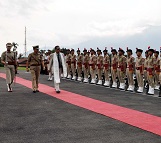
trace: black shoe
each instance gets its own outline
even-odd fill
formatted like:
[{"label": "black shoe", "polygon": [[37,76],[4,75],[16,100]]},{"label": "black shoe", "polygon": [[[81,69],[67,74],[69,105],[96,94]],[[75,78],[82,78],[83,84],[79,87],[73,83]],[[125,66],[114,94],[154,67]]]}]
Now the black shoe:
[{"label": "black shoe", "polygon": [[57,92],[56,90],[56,93],[60,93],[59,89]]},{"label": "black shoe", "polygon": [[39,90],[36,90],[36,92],[39,92]]},{"label": "black shoe", "polygon": [[36,93],[35,89],[33,92],[34,93]]}]

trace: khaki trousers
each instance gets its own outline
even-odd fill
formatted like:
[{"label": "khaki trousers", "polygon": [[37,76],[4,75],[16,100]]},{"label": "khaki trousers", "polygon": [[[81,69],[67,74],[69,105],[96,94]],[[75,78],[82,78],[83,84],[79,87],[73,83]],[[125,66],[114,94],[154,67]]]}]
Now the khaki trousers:
[{"label": "khaki trousers", "polygon": [[88,74],[89,68],[85,68],[85,66],[83,66],[84,78],[88,78]]},{"label": "khaki trousers", "polygon": [[154,80],[155,82],[154,81],[155,86],[158,86],[159,80],[159,73],[155,72],[154,76]]},{"label": "khaki trousers", "polygon": [[120,68],[118,68],[117,71],[117,75],[120,83],[124,83],[125,82],[124,77],[125,79],[125,73],[122,72]]},{"label": "khaki trousers", "polygon": [[115,82],[116,82],[117,72],[117,70],[112,68],[111,66],[111,71],[112,81]]},{"label": "khaki trousers", "polygon": [[140,70],[136,70],[136,76],[138,84],[139,87],[143,87],[143,76],[140,72]]},{"label": "khaki trousers", "polygon": [[144,70],[144,78],[146,82],[147,80],[147,70]]},{"label": "khaki trousers", "polygon": [[71,75],[71,67],[68,63],[66,64],[67,70],[67,75]]},{"label": "khaki trousers", "polygon": [[90,68],[91,79],[95,79],[96,73],[96,69],[93,69],[91,65]]},{"label": "khaki trousers", "polygon": [[104,68],[104,71],[105,81],[109,81],[109,70]]},{"label": "khaki trousers", "polygon": [[129,67],[128,69],[127,67],[126,72],[127,77],[128,81],[129,86],[130,85],[134,85],[133,75],[133,71],[129,71]]},{"label": "khaki trousers", "polygon": [[98,80],[102,80],[102,69],[98,69],[97,67]]},{"label": "khaki trousers", "polygon": [[81,77],[82,70],[82,66],[77,66],[78,77]]},{"label": "khaki trousers", "polygon": [[31,65],[30,70],[32,77],[32,89],[34,90],[38,90],[39,74],[40,75],[41,66],[32,66]]},{"label": "khaki trousers", "polygon": [[75,64],[71,64],[71,67],[72,75],[75,76],[76,69]]},{"label": "khaki trousers", "polygon": [[147,70],[147,77],[149,85],[150,86],[153,88],[154,88],[154,75],[149,75],[149,72]]},{"label": "khaki trousers", "polygon": [[6,73],[6,83],[8,84],[12,84],[15,76],[15,69],[14,65],[7,65],[5,66],[4,66]]}]

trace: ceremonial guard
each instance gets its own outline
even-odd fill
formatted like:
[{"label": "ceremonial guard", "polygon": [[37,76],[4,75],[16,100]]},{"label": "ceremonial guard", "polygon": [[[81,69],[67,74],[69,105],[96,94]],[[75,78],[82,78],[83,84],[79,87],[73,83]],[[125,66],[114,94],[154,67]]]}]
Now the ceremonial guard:
[{"label": "ceremonial guard", "polygon": [[147,75],[147,69],[148,55],[148,49],[145,53],[145,57],[144,66],[144,74],[143,72],[144,76],[144,83],[146,89],[147,87],[148,82]]},{"label": "ceremonial guard", "polygon": [[49,68],[52,69],[53,69],[54,77],[54,84],[56,92],[56,93],[60,93],[60,87],[59,87],[61,75],[62,73],[64,78],[65,77],[67,76],[67,67],[66,67],[64,54],[60,52],[60,48],[59,46],[55,46],[55,51],[52,55],[49,65]]},{"label": "ceremonial guard", "polygon": [[98,48],[97,49],[97,69],[98,79],[98,83],[96,84],[101,85],[102,85],[102,77],[103,63],[103,58],[101,50]]},{"label": "ceremonial guard", "polygon": [[70,79],[71,79],[71,58],[70,49],[67,49],[66,57],[66,61],[67,73],[67,78]]},{"label": "ceremonial guard", "polygon": [[120,84],[119,89],[123,90],[124,88],[125,90],[125,80],[126,66],[126,57],[124,55],[124,50],[120,48],[119,47],[118,54],[119,54],[118,57],[118,61],[117,74],[119,81]]},{"label": "ceremonial guard", "polygon": [[96,69],[97,57],[96,57],[94,49],[89,50],[91,51],[90,60],[89,61],[89,65],[91,77],[91,83],[94,84],[96,83],[96,78],[95,80],[96,73]]},{"label": "ceremonial guard", "polygon": [[11,51],[11,49],[13,45],[11,43],[7,43],[6,46],[7,50],[6,51],[2,53],[1,58],[1,63],[5,65],[4,66],[6,73],[6,80],[8,91],[8,92],[12,92],[12,90],[11,86],[14,80],[15,74],[15,66],[17,62],[16,59],[15,55],[13,51]]},{"label": "ceremonial guard", "polygon": [[83,65],[84,79],[84,83],[87,83],[88,81],[88,77],[89,63],[89,57],[86,49],[84,49],[83,52],[84,53],[83,58]]},{"label": "ceremonial guard", "polygon": [[73,48],[71,51],[71,66],[72,76],[72,80],[75,80],[76,78],[76,55],[74,54],[75,50]]},{"label": "ceremonial guard", "polygon": [[154,51],[154,59],[156,64],[154,76],[155,89],[158,90],[159,90],[159,80],[160,68],[160,64],[159,51]]},{"label": "ceremonial guard", "polygon": [[129,85],[127,90],[130,91],[134,91],[134,83],[133,76],[135,68],[135,58],[131,55],[133,54],[131,49],[128,49],[127,47],[127,52],[126,65],[127,63],[126,73],[128,81],[128,85]]},{"label": "ceremonial guard", "polygon": [[49,75],[48,80],[51,81],[52,81],[52,75],[53,71],[50,69],[49,68],[49,64],[51,57],[51,52],[52,54],[51,50],[48,50],[47,57],[47,67]]},{"label": "ceremonial guard", "polygon": [[29,71],[28,67],[30,66],[30,70],[32,77],[32,85],[33,93],[39,92],[38,87],[39,78],[41,67],[41,63],[44,71],[45,70],[44,61],[44,60],[40,54],[39,51],[39,46],[33,46],[33,48],[34,52],[30,54],[29,53],[28,59],[26,64],[26,68],[27,72]]},{"label": "ceremonial guard", "polygon": [[147,77],[149,85],[149,89],[148,94],[153,95],[154,95],[154,79],[155,69],[156,65],[155,60],[153,56],[154,50],[153,49],[149,49],[148,52],[149,57],[148,55],[147,68]]},{"label": "ceremonial guard", "polygon": [[105,48],[103,52],[104,53],[103,62],[103,69],[105,80],[104,86],[109,86],[110,84],[109,80],[110,66],[110,58],[107,52],[108,52],[106,48]]},{"label": "ceremonial guard", "polygon": [[111,46],[111,53],[112,51],[111,60],[111,73],[112,79],[113,85],[112,83],[112,88],[116,88],[117,86],[116,78],[117,76],[117,71],[118,61],[117,52],[115,48],[114,50]]},{"label": "ceremonial guard", "polygon": [[138,85],[139,87],[137,91],[138,93],[142,93],[143,91],[143,76],[144,62],[145,61],[143,57],[142,58],[142,54],[143,50],[142,49],[138,49],[137,47],[136,52],[136,56],[137,54],[135,66],[136,70],[136,76],[138,83]]},{"label": "ceremonial guard", "polygon": [[78,79],[76,80],[81,81],[82,79],[82,74],[81,76],[82,72],[82,68],[83,60],[83,56],[82,56],[79,48],[78,47],[77,54],[77,67]]}]

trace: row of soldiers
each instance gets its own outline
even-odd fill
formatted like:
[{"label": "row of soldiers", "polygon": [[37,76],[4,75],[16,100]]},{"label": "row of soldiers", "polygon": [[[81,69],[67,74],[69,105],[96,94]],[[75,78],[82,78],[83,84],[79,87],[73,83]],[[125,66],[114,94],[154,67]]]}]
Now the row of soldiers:
[{"label": "row of soldiers", "polygon": [[[145,59],[142,54],[144,50],[136,48],[136,58],[134,58],[132,50],[127,48],[127,54],[125,57],[125,51],[122,49],[120,47],[118,51],[116,49],[112,48],[111,49],[111,54],[109,54],[107,48],[103,49],[103,55],[102,52],[98,47],[96,51],[94,49],[90,49],[88,52],[87,49],[83,49],[83,53],[82,54],[79,48],[77,51],[77,55],[75,55],[75,51],[74,49],[70,50],[69,49],[67,50],[66,59],[67,71],[68,75],[67,78],[75,80],[82,81],[85,83],[89,82],[89,75],[90,77],[90,83],[95,84],[107,86],[110,86],[110,82],[112,88],[118,88],[124,91],[127,84],[127,90],[129,91],[133,91],[137,84],[137,92],[142,93],[144,88],[144,86],[149,88],[148,89],[148,94],[154,95],[154,89],[159,90],[159,77],[160,71],[161,65],[160,67],[161,62],[159,56],[159,51],[154,50],[149,47],[147,51],[145,53]],[[97,76],[97,81],[96,78],[96,74]],[[134,77],[136,77],[135,81]]]}]

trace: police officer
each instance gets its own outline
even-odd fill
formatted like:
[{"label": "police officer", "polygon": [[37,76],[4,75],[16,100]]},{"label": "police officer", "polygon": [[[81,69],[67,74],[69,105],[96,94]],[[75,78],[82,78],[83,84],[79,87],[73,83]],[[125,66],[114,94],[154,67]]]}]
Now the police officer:
[{"label": "police officer", "polygon": [[155,90],[159,90],[159,83],[158,85],[159,81],[160,67],[160,60],[159,55],[159,51],[156,51],[155,49],[154,54],[154,59],[156,64],[154,76],[155,88]]},{"label": "police officer", "polygon": [[12,45],[11,43],[7,43],[6,45],[7,51],[3,52],[1,56],[1,63],[5,65],[4,66],[6,73],[6,80],[8,91],[8,92],[12,92],[12,90],[11,86],[13,82],[15,75],[15,71],[16,59],[15,55],[13,51],[11,51]]},{"label": "police officer", "polygon": [[147,87],[148,82],[147,75],[147,68],[148,54],[148,49],[145,53],[145,57],[144,66],[144,74],[143,72],[144,76],[144,82],[145,84],[144,83],[146,89]]},{"label": "police officer", "polygon": [[119,89],[123,90],[124,88],[125,90],[125,81],[124,81],[126,70],[126,57],[124,55],[124,50],[120,48],[119,47],[118,54],[118,61],[117,74],[120,84]]},{"label": "police officer", "polygon": [[117,86],[116,78],[117,76],[117,71],[118,61],[117,52],[115,48],[114,50],[111,46],[111,53],[112,51],[111,60],[111,73],[113,84],[112,83],[112,88],[116,88]]},{"label": "police officer", "polygon": [[27,72],[29,71],[28,67],[30,66],[30,70],[32,77],[32,85],[33,93],[39,92],[38,87],[39,78],[41,67],[41,63],[44,71],[45,70],[44,61],[44,60],[40,54],[39,51],[39,46],[37,45],[38,46],[33,46],[33,48],[34,52],[29,54],[28,59],[26,64],[26,68]]},{"label": "police officer", "polygon": [[109,80],[110,66],[110,58],[107,52],[108,52],[106,47],[103,51],[104,55],[103,60],[103,69],[105,80],[104,86],[109,86],[110,84]]},{"label": "police officer", "polygon": [[82,82],[87,83],[88,81],[88,77],[89,63],[89,57],[87,51],[87,49],[84,49],[83,52],[84,53],[83,58],[83,69],[84,77],[84,81]]},{"label": "police officer", "polygon": [[97,69],[98,79],[98,83],[96,84],[101,85],[102,85],[102,78],[103,64],[103,58],[101,50],[98,48],[97,49]]},{"label": "police officer", "polygon": [[156,65],[155,60],[153,56],[154,50],[153,49],[149,49],[148,52],[149,57],[148,55],[147,68],[147,77],[149,85],[149,89],[148,94],[153,95],[154,95],[154,77],[155,69]]},{"label": "police officer", "polygon": [[71,58],[70,49],[67,49],[66,58],[65,56],[66,61],[67,73],[67,78],[70,79],[71,79]]},{"label": "police officer", "polygon": [[71,66],[72,76],[72,80],[75,80],[76,78],[76,74],[75,76],[76,72],[76,55],[74,54],[75,50],[73,48],[71,51]]},{"label": "police officer", "polygon": [[142,54],[143,50],[142,49],[138,49],[137,47],[136,52],[136,56],[137,54],[135,66],[136,72],[136,76],[138,83],[138,85],[139,87],[137,91],[138,93],[142,93],[143,91],[143,76],[144,62],[144,57],[143,59]]},{"label": "police officer", "polygon": [[78,76],[77,80],[80,81],[82,80],[81,73],[82,75],[82,69],[83,59],[83,55],[82,57],[81,52],[79,48],[78,47],[77,54],[77,70]]},{"label": "police officer", "polygon": [[96,74],[96,67],[97,57],[96,57],[94,49],[89,50],[91,51],[90,60],[89,61],[89,65],[91,77],[91,84],[95,84],[96,82],[95,78]]},{"label": "police officer", "polygon": [[128,81],[128,83],[129,85],[127,90],[130,91],[134,91],[134,82],[133,77],[135,66],[135,58],[131,55],[133,54],[131,49],[128,49],[127,47],[127,54],[126,65],[127,63],[126,73]]}]

